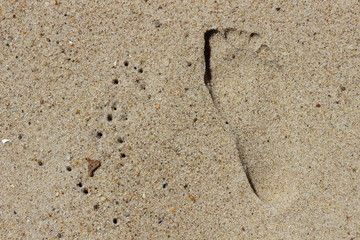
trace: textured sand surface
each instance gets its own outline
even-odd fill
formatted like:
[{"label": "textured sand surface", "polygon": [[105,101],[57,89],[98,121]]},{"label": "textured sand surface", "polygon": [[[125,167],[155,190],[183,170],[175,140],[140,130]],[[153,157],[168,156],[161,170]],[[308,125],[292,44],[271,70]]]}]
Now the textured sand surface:
[{"label": "textured sand surface", "polygon": [[358,1],[331,1],[298,3],[278,1],[100,1],[79,2],[59,0],[39,1],[10,1],[0,0],[0,123],[0,148],[0,239],[297,239],[360,239],[359,149],[360,109],[360,5]]}]

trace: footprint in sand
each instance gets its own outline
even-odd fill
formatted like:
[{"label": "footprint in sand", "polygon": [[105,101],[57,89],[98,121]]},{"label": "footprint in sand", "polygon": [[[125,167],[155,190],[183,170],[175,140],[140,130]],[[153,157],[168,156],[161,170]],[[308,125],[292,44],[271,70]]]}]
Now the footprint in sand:
[{"label": "footprint in sand", "polygon": [[281,66],[277,65],[275,56],[267,45],[263,42],[260,34],[230,29],[225,30],[212,30],[205,33],[205,59],[206,65],[205,82],[215,105],[224,121],[231,129],[236,140],[240,160],[254,193],[262,200],[271,204],[282,205],[286,202],[291,202],[291,198],[296,195],[297,190],[296,172],[291,149],[293,144],[286,138],[292,126],[288,124],[289,118],[289,113],[286,107],[286,85],[283,80],[285,77]]}]

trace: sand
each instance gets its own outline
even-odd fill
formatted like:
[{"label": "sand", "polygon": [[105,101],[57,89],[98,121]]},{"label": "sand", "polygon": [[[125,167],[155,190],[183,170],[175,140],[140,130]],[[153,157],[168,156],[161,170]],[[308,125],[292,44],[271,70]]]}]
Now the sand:
[{"label": "sand", "polygon": [[291,2],[233,1],[91,1],[82,3],[62,0],[42,1],[3,1],[0,8],[0,139],[0,184],[0,239],[350,239],[360,239],[359,148],[360,4],[356,1]]}]

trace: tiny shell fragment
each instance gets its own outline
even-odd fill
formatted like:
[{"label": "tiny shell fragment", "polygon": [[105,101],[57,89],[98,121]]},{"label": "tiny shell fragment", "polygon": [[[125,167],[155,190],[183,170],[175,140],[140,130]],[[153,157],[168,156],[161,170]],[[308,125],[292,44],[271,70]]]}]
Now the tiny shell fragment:
[{"label": "tiny shell fragment", "polygon": [[101,162],[97,160],[92,160],[88,158],[85,158],[85,159],[88,163],[88,174],[91,178],[92,177],[94,176],[94,172],[101,166]]}]

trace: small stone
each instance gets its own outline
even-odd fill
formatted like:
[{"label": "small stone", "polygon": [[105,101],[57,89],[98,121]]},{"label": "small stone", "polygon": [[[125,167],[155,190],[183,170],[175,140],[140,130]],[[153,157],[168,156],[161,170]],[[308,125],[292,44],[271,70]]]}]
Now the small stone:
[{"label": "small stone", "polygon": [[196,201],[196,199],[194,195],[189,195],[189,199],[194,202]]}]

